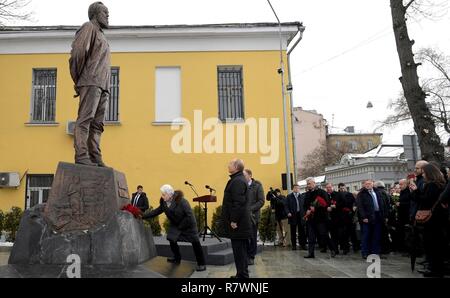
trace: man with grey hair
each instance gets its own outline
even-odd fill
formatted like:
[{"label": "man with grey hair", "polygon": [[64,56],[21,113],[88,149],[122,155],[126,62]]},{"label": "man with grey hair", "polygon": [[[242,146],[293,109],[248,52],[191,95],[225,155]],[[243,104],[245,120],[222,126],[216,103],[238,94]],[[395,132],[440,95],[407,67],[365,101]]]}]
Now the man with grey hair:
[{"label": "man with grey hair", "polygon": [[172,186],[168,184],[166,184],[160,187],[161,194],[160,205],[156,209],[148,211],[143,215],[142,219],[146,220],[150,220],[154,217],[164,213],[167,217],[170,223],[167,231],[167,240],[169,241],[173,256],[172,258],[168,258],[167,261],[174,264],[180,264],[181,260],[181,254],[177,242],[191,242],[197,262],[196,271],[204,271],[206,270],[204,253],[200,243],[196,220],[189,203],[184,197],[183,193],[178,190],[174,190]]},{"label": "man with grey hair", "polygon": [[381,244],[382,228],[386,215],[386,207],[382,198],[382,196],[378,189],[373,187],[373,180],[367,178],[363,183],[363,187],[358,194],[356,199],[360,218],[362,244],[361,251],[363,259],[365,259],[371,254],[375,254],[380,255],[381,251]]},{"label": "man with grey hair", "polygon": [[75,163],[93,166],[105,166],[101,156],[100,143],[101,135],[103,131],[105,110],[109,95],[110,83],[110,51],[108,43],[104,35],[103,30],[109,27],[109,13],[107,7],[101,2],[95,2],[89,6],[88,12],[89,22],[84,23],[77,31],[72,45],[71,56],[69,60],[70,69],[70,73],[74,83],[74,88],[76,93],[74,97],[80,97],[78,112],[78,116],[75,124],[74,133]]},{"label": "man with grey hair", "polygon": [[225,188],[222,209],[222,217],[225,224],[226,231],[231,241],[235,264],[237,272],[235,276],[231,277],[240,278],[249,278],[248,267],[248,246],[252,233],[250,205],[250,201],[248,198],[248,185],[243,173],[244,167],[243,161],[239,159],[232,159],[228,165],[228,171],[230,175],[230,179]]},{"label": "man with grey hair", "polygon": [[330,249],[331,253],[331,257],[336,257],[337,249],[333,244],[329,236],[327,225],[328,217],[328,213],[327,209],[329,206],[327,199],[327,193],[323,190],[317,187],[314,178],[309,177],[306,179],[307,185],[307,192],[305,193],[304,206],[306,223],[308,234],[308,255],[304,258],[315,258],[315,248],[316,238],[321,241],[324,245]]}]

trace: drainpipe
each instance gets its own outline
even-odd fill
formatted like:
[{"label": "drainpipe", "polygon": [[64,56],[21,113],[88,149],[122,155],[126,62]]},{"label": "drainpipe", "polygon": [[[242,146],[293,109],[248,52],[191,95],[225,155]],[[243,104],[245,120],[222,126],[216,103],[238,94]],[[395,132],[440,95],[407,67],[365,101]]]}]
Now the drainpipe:
[{"label": "drainpipe", "polygon": [[293,155],[294,165],[294,171],[293,175],[295,183],[299,182],[298,181],[297,174],[297,166],[296,145],[294,125],[294,121],[295,115],[294,117],[293,102],[293,96],[292,94],[293,90],[291,78],[291,74],[290,55],[291,53],[303,38],[303,33],[305,29],[305,28],[301,23],[298,28],[298,31],[300,34],[298,39],[287,53],[288,74],[288,78],[289,82],[288,83],[287,89],[289,93],[290,101],[291,118],[292,136]]}]

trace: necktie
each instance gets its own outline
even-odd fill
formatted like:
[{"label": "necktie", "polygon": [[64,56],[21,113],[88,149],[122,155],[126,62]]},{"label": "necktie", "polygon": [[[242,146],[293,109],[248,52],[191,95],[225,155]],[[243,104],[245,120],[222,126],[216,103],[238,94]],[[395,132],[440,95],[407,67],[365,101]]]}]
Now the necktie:
[{"label": "necktie", "polygon": [[139,192],[135,197],[134,202],[134,204],[132,205],[136,206],[139,198],[140,196]]},{"label": "necktie", "polygon": [[296,200],[297,210],[298,213],[300,210],[300,208],[298,200],[298,194],[296,193],[294,193],[294,196]]},{"label": "necktie", "polygon": [[371,190],[370,193],[373,199],[374,209],[375,211],[379,211],[379,207],[376,194],[375,194],[373,190]]}]

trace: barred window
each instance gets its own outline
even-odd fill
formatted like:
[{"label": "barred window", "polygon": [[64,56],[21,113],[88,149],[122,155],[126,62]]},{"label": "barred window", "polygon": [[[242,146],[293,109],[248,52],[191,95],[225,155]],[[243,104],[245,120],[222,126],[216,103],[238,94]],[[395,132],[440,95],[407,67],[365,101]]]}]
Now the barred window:
[{"label": "barred window", "polygon": [[34,122],[55,122],[56,84],[56,69],[33,69],[32,96],[31,121]]},{"label": "barred window", "polygon": [[110,91],[110,95],[106,106],[105,115],[105,121],[119,121],[119,68],[117,67],[113,67],[111,68]]},{"label": "barred window", "polygon": [[39,174],[37,175],[27,175],[27,184],[25,208],[28,209],[38,204],[46,203],[48,199],[49,193],[52,185],[53,179],[53,174],[45,174],[43,175]]},{"label": "barred window", "polygon": [[219,106],[219,119],[223,121],[235,121],[244,119],[243,89],[242,66],[218,66],[218,84]]}]

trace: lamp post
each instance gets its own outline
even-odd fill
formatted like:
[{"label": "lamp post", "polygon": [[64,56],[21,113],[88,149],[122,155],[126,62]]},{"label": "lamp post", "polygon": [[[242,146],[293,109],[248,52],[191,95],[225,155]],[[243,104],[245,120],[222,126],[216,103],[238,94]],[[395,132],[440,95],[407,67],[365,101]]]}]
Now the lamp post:
[{"label": "lamp post", "polygon": [[278,73],[280,74],[281,80],[282,93],[283,111],[284,135],[285,150],[286,172],[286,178],[287,190],[289,194],[291,191],[291,175],[290,160],[290,156],[288,138],[288,122],[287,117],[286,96],[285,92],[284,71],[284,66],[282,46],[281,23],[272,5],[269,0],[267,1],[277,20],[279,27],[280,62],[280,66],[278,69]]}]

